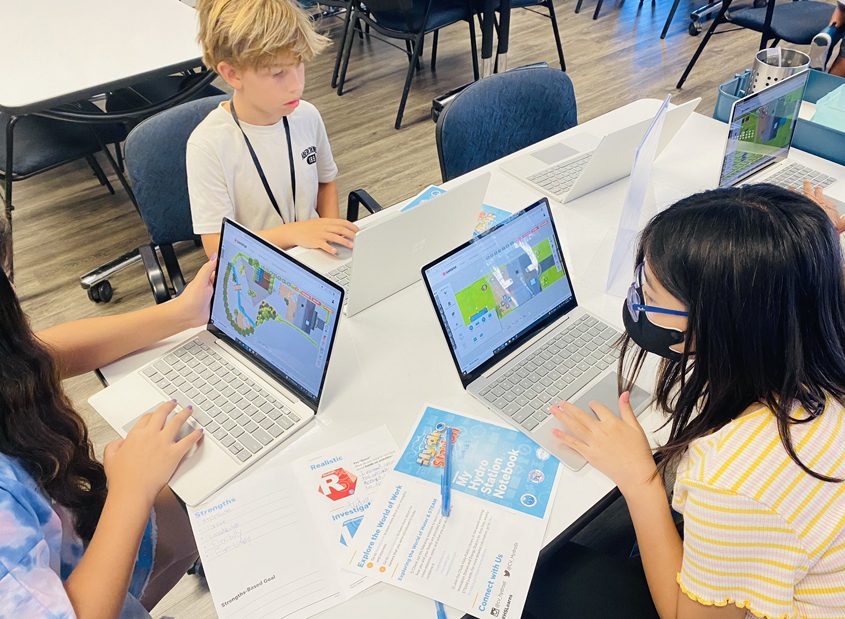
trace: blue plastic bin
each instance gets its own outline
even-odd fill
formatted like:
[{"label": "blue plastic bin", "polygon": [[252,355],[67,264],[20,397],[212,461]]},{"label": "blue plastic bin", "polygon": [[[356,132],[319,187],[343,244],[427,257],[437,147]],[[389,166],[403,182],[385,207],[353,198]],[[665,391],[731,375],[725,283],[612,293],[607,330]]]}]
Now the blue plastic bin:
[{"label": "blue plastic bin", "polygon": [[[792,144],[796,148],[845,166],[845,132],[824,126],[802,119],[798,119]],[[845,84],[845,79],[811,69],[803,99],[814,104],[822,97],[833,90]],[[739,98],[734,94],[740,78],[735,78],[719,86],[719,93],[713,117],[723,122],[728,121],[733,103]]]}]

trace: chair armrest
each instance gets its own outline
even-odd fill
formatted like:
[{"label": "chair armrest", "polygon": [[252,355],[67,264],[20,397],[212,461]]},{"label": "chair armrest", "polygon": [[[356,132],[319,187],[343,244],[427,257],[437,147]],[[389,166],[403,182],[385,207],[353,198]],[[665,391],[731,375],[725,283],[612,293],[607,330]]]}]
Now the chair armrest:
[{"label": "chair armrest", "polygon": [[371,214],[383,210],[383,207],[365,190],[360,188],[350,192],[348,196],[347,211],[347,220],[353,222],[358,219],[359,205],[363,205]]}]

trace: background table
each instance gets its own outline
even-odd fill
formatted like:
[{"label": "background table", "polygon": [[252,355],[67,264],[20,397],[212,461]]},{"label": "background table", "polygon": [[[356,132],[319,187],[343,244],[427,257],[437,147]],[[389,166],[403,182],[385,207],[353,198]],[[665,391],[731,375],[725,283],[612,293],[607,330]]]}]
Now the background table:
[{"label": "background table", "polygon": [[[8,59],[3,79],[0,83],[0,108],[6,140],[6,168],[4,176],[4,197],[8,227],[6,243],[9,255],[8,269],[12,270],[12,172],[14,155],[13,140],[16,117],[28,114],[41,113],[61,105],[80,101],[154,77],[168,75],[197,67],[201,64],[202,51],[197,41],[197,15],[194,9],[176,0],[63,0],[59,2],[33,2],[29,0],[11,0],[3,3],[3,33],[0,37],[0,57]],[[98,269],[81,283],[87,287],[139,260],[137,249]],[[212,79],[210,75],[184,92],[196,91]],[[104,114],[90,120],[104,122],[115,116]],[[117,166],[104,146],[104,153],[117,172]],[[117,173],[121,183],[128,189],[122,173]]]},{"label": "background table", "polygon": [[[320,410],[313,428],[260,464],[287,462],[385,423],[400,446],[425,403],[495,422],[497,418],[463,389],[423,283],[418,282],[357,315],[341,321]],[[621,330],[623,299],[604,294],[613,242],[628,180],[624,179],[565,205],[552,202],[552,211],[579,304]],[[716,185],[728,126],[698,113],[693,115],[657,161],[652,180],[659,206],[665,206],[679,198]],[[546,544],[570,535],[578,521],[615,489],[611,481],[589,466],[577,472],[562,467],[556,496],[545,538]],[[327,619],[366,617],[370,619],[432,619],[434,612],[432,601],[380,583],[341,605],[317,616]],[[498,169],[498,161],[444,185],[448,187],[485,171],[493,172],[485,202],[510,211],[522,209],[543,195]],[[645,99],[633,103],[570,130],[600,135],[654,115],[661,102]],[[185,337],[183,333],[156,347],[103,368],[102,376],[110,383],[146,362]],[[290,253],[323,273],[333,267],[338,260],[318,251],[294,249]],[[844,167],[795,151],[795,159],[841,179],[845,177]],[[663,417],[650,410],[639,418],[655,441]],[[364,219],[368,225],[387,215],[382,213]],[[552,138],[525,150],[543,148]],[[451,609],[450,618],[462,615]]]}]

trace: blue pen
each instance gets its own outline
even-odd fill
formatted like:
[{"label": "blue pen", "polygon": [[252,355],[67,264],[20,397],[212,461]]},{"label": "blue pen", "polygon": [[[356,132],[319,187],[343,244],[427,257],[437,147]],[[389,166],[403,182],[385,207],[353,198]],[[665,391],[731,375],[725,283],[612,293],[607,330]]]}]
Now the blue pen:
[{"label": "blue pen", "polygon": [[446,441],[444,457],[444,466],[441,479],[441,512],[444,517],[449,517],[451,509],[451,485],[452,481],[451,468],[453,436],[454,428],[448,428],[446,434]]},{"label": "blue pen", "polygon": [[[449,427],[446,433],[446,442],[444,454],[444,465],[441,480],[441,513],[443,517],[449,517],[451,510],[451,458],[454,428]],[[437,619],[448,619],[443,603],[435,600]]]}]

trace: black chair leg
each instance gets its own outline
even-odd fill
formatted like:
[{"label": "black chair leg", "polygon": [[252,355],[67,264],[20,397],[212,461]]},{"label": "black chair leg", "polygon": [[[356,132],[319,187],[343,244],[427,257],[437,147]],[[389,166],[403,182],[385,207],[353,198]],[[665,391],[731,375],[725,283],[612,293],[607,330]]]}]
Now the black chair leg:
[{"label": "black chair leg", "polygon": [[583,0],[578,0],[576,7],[574,12],[577,14],[580,13],[581,8],[583,3]]},{"label": "black chair leg", "polygon": [[347,26],[347,33],[344,38],[344,44],[339,79],[338,77],[337,93],[340,97],[342,94],[343,88],[347,71],[352,42],[354,35],[352,31],[357,20],[357,7],[353,5],[353,15],[351,16]]},{"label": "black chair leg", "polygon": [[551,22],[560,64],[562,71],[566,71],[566,67],[563,48],[561,39],[557,23],[554,5],[552,0],[550,0],[546,5],[549,11],[549,17]]},{"label": "black chair leg", "polygon": [[159,261],[153,244],[139,246],[139,251],[156,305],[170,300],[171,296]]},{"label": "black chair leg", "polygon": [[99,182],[103,186],[105,186],[111,195],[116,194],[113,187],[107,178],[99,163],[93,155],[87,155],[86,160],[93,171]]},{"label": "black chair leg", "polygon": [[478,54],[475,25],[475,18],[472,14],[468,20],[469,26],[473,73],[473,77],[476,82],[479,78],[479,73]]},{"label": "black chair leg", "polygon": [[345,45],[346,36],[348,36],[348,25],[350,21],[350,18],[352,11],[350,6],[346,11],[344,19],[342,33],[343,31],[343,37],[338,46],[331,81],[331,86],[333,89],[337,88],[338,75],[343,52]]},{"label": "black chair leg", "polygon": [[413,45],[413,54],[409,64],[399,108],[395,123],[395,129],[400,129],[403,116],[416,64],[418,60],[422,47],[422,40],[424,35],[421,33]]},{"label": "black chair leg", "polygon": [[687,66],[676,86],[679,90],[683,85],[701,54],[712,36],[718,25],[722,24],[725,13],[730,5],[730,2],[723,2],[719,12],[714,19],[697,49]]},{"label": "black chair leg", "polygon": [[660,37],[661,40],[665,39],[669,28],[674,17],[676,11],[679,5],[680,0],[674,0],[671,8],[663,27]]},{"label": "black chair leg", "polygon": [[431,70],[433,73],[436,69],[436,65],[437,51],[439,30],[435,30],[433,34],[433,38],[431,56]]},{"label": "black chair leg", "polygon": [[115,155],[119,170],[125,174],[125,168],[124,161],[121,144],[119,142],[114,143]]},{"label": "black chair leg", "polygon": [[176,296],[178,296],[185,289],[186,283],[179,264],[172,243],[158,246],[163,259],[165,268]]},{"label": "black chair leg", "polygon": [[592,19],[597,20],[599,16],[600,12],[603,2],[603,0],[598,0]]}]

